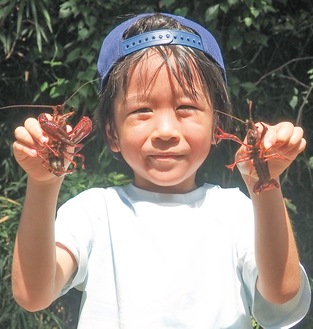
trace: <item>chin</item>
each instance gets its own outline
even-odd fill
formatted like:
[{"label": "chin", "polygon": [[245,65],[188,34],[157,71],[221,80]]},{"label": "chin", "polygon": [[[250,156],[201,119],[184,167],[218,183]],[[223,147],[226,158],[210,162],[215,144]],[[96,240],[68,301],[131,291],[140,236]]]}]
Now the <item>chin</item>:
[{"label": "chin", "polygon": [[135,184],[139,187],[143,189],[155,192],[162,193],[186,193],[191,191],[195,189],[196,188],[196,184],[194,179],[189,179],[183,180],[179,179],[173,180],[175,179],[169,180],[170,179],[165,180],[161,180],[159,179],[157,180],[151,180],[143,182],[141,180],[136,182],[136,180],[135,179]]}]

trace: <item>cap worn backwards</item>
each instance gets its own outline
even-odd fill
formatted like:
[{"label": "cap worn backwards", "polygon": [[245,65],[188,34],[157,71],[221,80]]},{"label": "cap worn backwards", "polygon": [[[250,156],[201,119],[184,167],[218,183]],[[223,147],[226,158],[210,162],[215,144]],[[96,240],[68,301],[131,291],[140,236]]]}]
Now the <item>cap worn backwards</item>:
[{"label": "cap worn backwards", "polygon": [[144,17],[154,15],[150,13],[138,15],[122,23],[112,30],[104,40],[100,52],[97,65],[98,71],[101,78],[101,85],[106,80],[110,72],[115,64],[126,56],[132,53],[145,48],[161,45],[179,45],[188,46],[202,51],[219,66],[223,74],[225,81],[226,79],[226,74],[222,55],[219,46],[211,33],[200,25],[190,20],[183,17],[170,14],[162,14],[176,20],[183,25],[194,30],[198,34],[195,34],[179,30],[163,29],[146,32],[124,40],[123,37],[124,32],[130,28],[136,21]]}]

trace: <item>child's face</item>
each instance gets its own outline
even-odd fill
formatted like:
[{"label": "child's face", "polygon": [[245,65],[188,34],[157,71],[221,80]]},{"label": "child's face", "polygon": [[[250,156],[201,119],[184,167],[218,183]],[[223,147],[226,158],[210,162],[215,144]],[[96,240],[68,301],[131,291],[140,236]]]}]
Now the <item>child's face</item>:
[{"label": "child's face", "polygon": [[[134,185],[146,190],[165,193],[186,193],[196,188],[195,180],[196,172],[206,158],[211,148],[213,124],[213,110],[196,78],[197,100],[193,100],[185,94],[177,81],[163,61],[159,54],[151,50],[147,58],[135,67],[131,73],[125,102],[121,96],[117,98],[115,105],[114,121],[115,131],[111,132],[107,127],[108,134],[111,138],[110,146],[113,152],[121,152],[125,160],[134,171]],[[175,70],[175,63],[171,59],[171,63]]]}]

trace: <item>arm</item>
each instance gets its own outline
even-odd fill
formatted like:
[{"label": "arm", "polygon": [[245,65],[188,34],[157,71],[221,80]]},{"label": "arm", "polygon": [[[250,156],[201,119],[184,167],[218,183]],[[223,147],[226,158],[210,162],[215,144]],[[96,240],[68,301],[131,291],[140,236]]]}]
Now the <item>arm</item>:
[{"label": "arm", "polygon": [[254,206],[255,220],[255,236],[256,260],[258,271],[257,287],[262,296],[271,303],[280,304],[286,302],[296,295],[298,291],[300,283],[300,274],[298,253],[289,217],[285,207],[280,188],[261,193],[258,197],[250,193]]},{"label": "arm", "polygon": [[40,144],[48,140],[43,134],[37,120],[33,119],[27,119],[24,127],[18,127],[15,132],[16,141],[13,145],[13,149],[16,160],[28,174],[28,178],[25,201],[17,234],[13,257],[12,276],[12,285],[14,298],[23,307],[30,311],[35,311],[49,306],[76,269],[76,263],[74,258],[68,250],[61,246],[56,246],[54,235],[54,222],[58,195],[63,179],[53,175],[41,165],[42,160],[37,155],[36,149],[40,148]]},{"label": "arm", "polygon": [[[276,188],[268,191],[264,191],[257,195],[253,194],[253,186],[258,179],[254,172],[251,177],[248,168],[251,164],[245,163],[239,163],[238,167],[241,172],[248,189],[253,204],[255,217],[255,237],[256,261],[258,272],[257,288],[263,297],[271,303],[281,304],[286,302],[296,295],[299,289],[300,283],[300,276],[299,259],[296,245],[289,217],[284,202],[281,190]],[[283,123],[270,127],[264,138],[264,144],[269,146],[276,145],[275,151],[283,156],[282,157],[268,160],[271,176],[277,179],[281,173],[287,168],[300,152],[304,150],[306,142],[302,137],[303,133],[302,129],[289,123]],[[244,151],[244,146],[237,152],[237,158],[243,156],[239,154]]]}]

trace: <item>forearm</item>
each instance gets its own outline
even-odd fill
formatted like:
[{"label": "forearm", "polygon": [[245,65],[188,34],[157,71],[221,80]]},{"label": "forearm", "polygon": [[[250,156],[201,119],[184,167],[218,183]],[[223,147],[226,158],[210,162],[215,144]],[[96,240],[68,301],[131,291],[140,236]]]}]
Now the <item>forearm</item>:
[{"label": "forearm", "polygon": [[62,180],[57,178],[53,184],[38,183],[29,178],[28,183],[25,201],[16,238],[13,260],[12,277],[13,292],[17,302],[28,309],[37,308],[37,304],[43,305],[51,302],[55,295],[56,259],[56,252],[54,232],[54,225],[57,199]]},{"label": "forearm", "polygon": [[259,275],[257,285],[258,289],[265,299],[273,303],[284,303],[293,297],[299,289],[300,275],[299,261],[297,249],[289,217],[284,202],[280,188],[262,192],[257,196],[252,193],[252,184],[247,184],[254,207],[255,219],[255,237],[256,261]]}]

